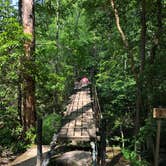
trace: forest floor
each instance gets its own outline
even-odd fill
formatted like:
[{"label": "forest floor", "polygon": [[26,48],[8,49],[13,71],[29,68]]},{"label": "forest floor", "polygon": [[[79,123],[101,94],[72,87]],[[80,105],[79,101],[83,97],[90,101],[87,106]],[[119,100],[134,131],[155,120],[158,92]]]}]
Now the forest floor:
[{"label": "forest floor", "polygon": [[[18,155],[19,156],[14,155],[8,151],[9,152],[3,152],[5,153],[1,156],[0,161],[0,166],[16,166],[14,165],[21,166],[35,166],[36,164],[37,147],[38,146],[34,145],[32,147],[27,150],[27,151],[22,154]],[[43,150],[44,156],[49,150],[49,146],[45,145],[43,146]]]},{"label": "forest floor", "polygon": [[0,156],[0,166],[7,166],[8,164],[9,163],[14,160],[16,160],[14,159],[18,156],[12,153],[14,152],[12,152],[8,149],[1,149]]},{"label": "forest floor", "polygon": [[121,148],[119,147],[107,147],[106,150],[106,166],[130,166],[130,163],[125,159],[124,158],[121,152]]},{"label": "forest floor", "polygon": [[[4,153],[3,157],[0,158],[0,165],[3,166],[35,166],[36,164],[36,159],[37,149],[36,145],[34,145],[30,148],[24,153],[17,156],[14,155],[9,153],[5,152]],[[124,159],[121,153],[121,151],[119,147],[107,147],[106,150],[106,165],[111,166],[128,166],[130,165],[129,162]],[[44,155],[49,151],[49,146],[44,145],[43,147],[43,151]],[[86,156],[87,159],[90,159],[90,156],[89,158]],[[76,161],[74,158],[73,159]],[[70,151],[69,153],[71,153]],[[6,153],[6,156],[5,154]]]},{"label": "forest floor", "polygon": [[[54,156],[53,155],[50,161],[50,165],[66,166],[74,166],[72,165],[79,166],[91,166],[92,164],[92,157],[91,150],[89,149],[77,149],[77,147],[68,147],[69,149],[67,150],[67,146],[65,147],[56,147],[58,148],[54,151],[56,152]],[[120,147],[107,147],[106,150],[106,157],[105,166],[130,166],[130,164],[127,160],[126,161],[122,155]],[[66,149],[63,149],[64,148]],[[73,148],[75,149],[72,149]]]}]

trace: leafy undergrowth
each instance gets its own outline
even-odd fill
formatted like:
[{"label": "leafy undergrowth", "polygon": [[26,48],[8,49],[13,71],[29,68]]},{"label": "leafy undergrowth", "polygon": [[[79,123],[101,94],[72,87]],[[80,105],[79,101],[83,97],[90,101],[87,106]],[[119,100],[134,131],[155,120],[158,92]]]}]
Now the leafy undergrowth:
[{"label": "leafy undergrowth", "polygon": [[124,166],[129,165],[130,162],[124,158],[122,154],[121,149],[120,147],[107,147],[106,150],[106,165],[111,166]]},{"label": "leafy undergrowth", "polygon": [[126,165],[131,166],[149,166],[149,165],[145,160],[141,159],[140,158],[134,151],[131,151],[126,149],[122,149],[119,147],[107,147],[106,150],[106,155],[107,157],[106,162],[108,166],[128,166]]},{"label": "leafy undergrowth", "polygon": [[54,113],[52,114],[51,114],[44,118],[43,123],[43,144],[47,145],[50,144],[51,141],[54,134],[55,133],[56,133],[60,125],[61,117],[61,116],[55,113]]},{"label": "leafy undergrowth", "polygon": [[146,161],[140,158],[140,157],[135,151],[131,151],[126,149],[124,149],[123,148],[122,153],[125,158],[126,159],[130,161],[130,165],[133,166],[149,166],[149,163]]}]

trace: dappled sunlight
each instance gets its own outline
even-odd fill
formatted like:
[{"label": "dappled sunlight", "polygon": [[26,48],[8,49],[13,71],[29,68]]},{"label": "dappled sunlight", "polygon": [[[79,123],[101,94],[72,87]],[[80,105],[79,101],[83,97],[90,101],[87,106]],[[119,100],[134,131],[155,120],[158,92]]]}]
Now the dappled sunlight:
[{"label": "dappled sunlight", "polygon": [[[36,165],[37,157],[37,146],[35,145],[33,146],[24,153],[17,157],[14,161],[9,164],[9,166],[16,166],[14,165],[21,166],[32,166]],[[43,145],[43,158],[44,158],[49,150],[49,146],[47,146]]]},{"label": "dappled sunlight", "polygon": [[77,91],[73,96],[72,94],[71,100],[67,107],[66,111],[65,111],[63,120],[62,121],[62,126],[58,134],[59,135],[58,138],[59,140],[63,139],[70,140],[83,140],[81,141],[88,140],[86,141],[96,138],[96,126],[94,110],[92,108],[92,102],[90,94],[90,89],[88,88],[82,88],[84,89],[77,90]]}]

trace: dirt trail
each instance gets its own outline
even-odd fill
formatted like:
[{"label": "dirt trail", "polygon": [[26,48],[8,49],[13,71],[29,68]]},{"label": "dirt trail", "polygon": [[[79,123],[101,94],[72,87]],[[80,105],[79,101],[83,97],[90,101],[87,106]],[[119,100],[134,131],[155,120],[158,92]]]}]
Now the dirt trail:
[{"label": "dirt trail", "polygon": [[[19,156],[12,162],[7,165],[9,166],[35,166],[36,164],[37,148],[37,147],[38,146],[34,145],[24,153]],[[49,150],[49,146],[44,145],[43,148],[43,152],[45,156],[46,154]]]}]

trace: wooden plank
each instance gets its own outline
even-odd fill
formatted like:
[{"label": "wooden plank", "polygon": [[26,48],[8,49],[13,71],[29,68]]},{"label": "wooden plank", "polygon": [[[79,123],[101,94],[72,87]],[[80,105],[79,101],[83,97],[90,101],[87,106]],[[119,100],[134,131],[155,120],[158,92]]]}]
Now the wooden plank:
[{"label": "wooden plank", "polygon": [[69,126],[69,128],[74,128],[75,124],[75,120],[71,120],[73,121],[70,121]]},{"label": "wooden plank", "polygon": [[69,123],[66,123],[66,124],[61,127],[63,128],[68,128],[69,127]]},{"label": "wooden plank", "polygon": [[67,137],[72,136],[74,136],[74,126],[73,128],[69,128],[67,133]]},{"label": "wooden plank", "polygon": [[82,123],[82,128],[88,128],[88,124],[86,123]]},{"label": "wooden plank", "polygon": [[88,131],[89,136],[93,138],[97,137],[96,136],[96,129],[94,128],[89,128]]},{"label": "wooden plank", "polygon": [[76,126],[74,127],[81,127],[81,120],[77,119],[76,122]]},{"label": "wooden plank", "polygon": [[67,130],[69,129],[65,128],[62,128],[59,133],[59,136],[62,137],[66,137],[67,135]]},{"label": "wooden plank", "polygon": [[87,128],[82,128],[81,136],[85,136],[88,137],[89,136],[87,130]]},{"label": "wooden plank", "polygon": [[77,137],[81,137],[81,128],[75,128],[74,132],[74,136]]},{"label": "wooden plank", "polygon": [[72,140],[71,141],[73,140],[76,141],[90,141],[90,137],[88,136],[72,137],[74,136],[66,137],[62,137],[64,136],[60,137],[57,139],[60,141]]},{"label": "wooden plank", "polygon": [[166,108],[154,108],[153,111],[153,118],[161,119],[159,118],[163,119],[166,118]]}]

